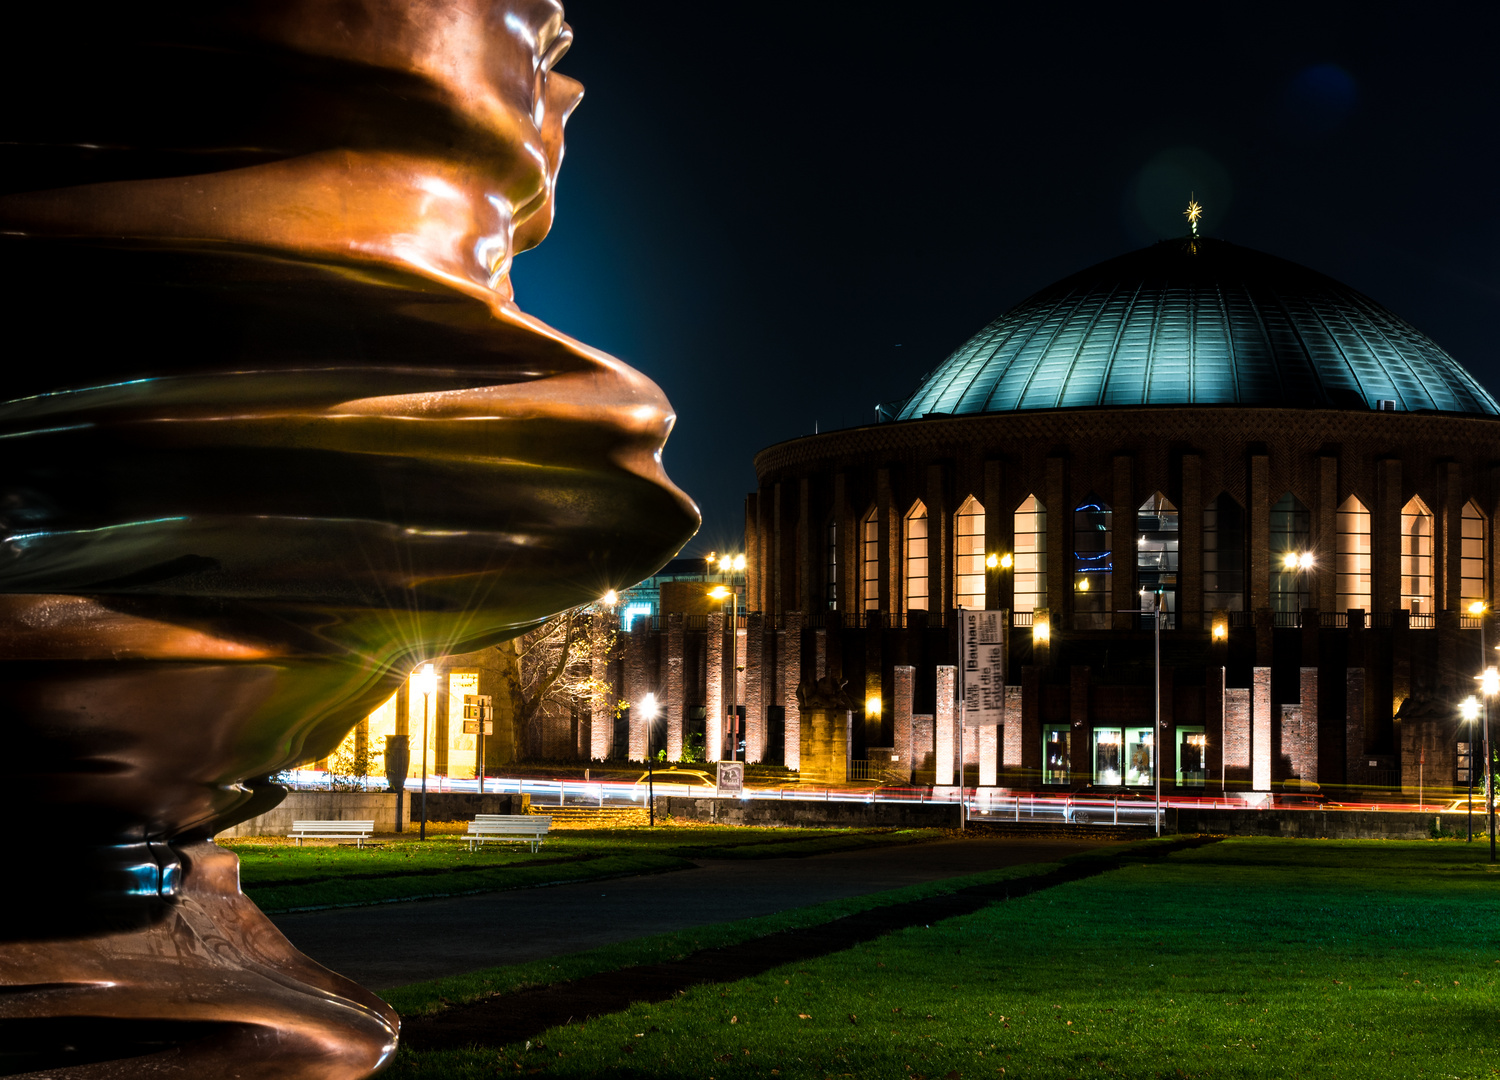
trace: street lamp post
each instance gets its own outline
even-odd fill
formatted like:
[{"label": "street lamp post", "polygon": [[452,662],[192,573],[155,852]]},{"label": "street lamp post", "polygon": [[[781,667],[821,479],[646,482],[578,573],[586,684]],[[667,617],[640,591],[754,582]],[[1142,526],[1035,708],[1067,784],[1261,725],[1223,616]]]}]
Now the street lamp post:
[{"label": "street lamp post", "polygon": [[430,698],[436,687],[436,676],[433,663],[424,664],[422,671],[416,678],[417,686],[424,699],[422,768],[419,839],[425,841],[427,820],[426,801],[428,766],[428,725]]},{"label": "street lamp post", "polygon": [[1492,665],[1485,669],[1482,679],[1482,688],[1484,699],[1483,719],[1484,727],[1484,747],[1486,815],[1490,841],[1490,863],[1496,862],[1495,809],[1491,764],[1491,744],[1490,740],[1489,705],[1490,698],[1500,691],[1500,671]]},{"label": "street lamp post", "polygon": [[649,815],[649,824],[654,827],[654,755],[653,750],[654,720],[658,712],[658,704],[654,694],[648,693],[643,696],[640,706],[641,712],[647,724],[648,799]]},{"label": "street lamp post", "polygon": [[1480,707],[1476,698],[1471,695],[1460,703],[1460,715],[1467,724],[1466,744],[1468,748],[1468,759],[1466,769],[1468,781],[1467,824],[1466,842],[1472,842],[1472,805],[1474,765],[1474,739],[1476,734],[1474,723],[1479,717]]}]

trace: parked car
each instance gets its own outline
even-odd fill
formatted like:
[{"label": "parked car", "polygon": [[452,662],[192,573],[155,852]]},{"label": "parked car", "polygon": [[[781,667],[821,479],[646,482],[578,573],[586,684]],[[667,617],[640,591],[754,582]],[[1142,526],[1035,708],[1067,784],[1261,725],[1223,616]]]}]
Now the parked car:
[{"label": "parked car", "polygon": [[655,784],[674,784],[699,787],[717,788],[716,777],[702,771],[675,769],[659,769],[653,773],[643,772],[635,783],[639,786],[645,786],[653,776]]}]

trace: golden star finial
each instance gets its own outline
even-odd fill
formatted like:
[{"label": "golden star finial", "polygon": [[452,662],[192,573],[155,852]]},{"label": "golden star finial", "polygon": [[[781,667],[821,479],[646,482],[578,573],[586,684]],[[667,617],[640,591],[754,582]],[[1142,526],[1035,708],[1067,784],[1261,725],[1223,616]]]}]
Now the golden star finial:
[{"label": "golden star finial", "polygon": [[1192,233],[1195,238],[1198,234],[1198,222],[1202,212],[1202,207],[1196,202],[1195,197],[1191,197],[1186,211],[1184,212],[1189,221]]}]

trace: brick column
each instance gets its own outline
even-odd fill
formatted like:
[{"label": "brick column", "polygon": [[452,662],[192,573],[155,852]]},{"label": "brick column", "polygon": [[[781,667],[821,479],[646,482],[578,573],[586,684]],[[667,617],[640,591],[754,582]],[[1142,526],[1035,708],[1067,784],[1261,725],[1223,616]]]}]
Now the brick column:
[{"label": "brick column", "polygon": [[951,665],[939,665],[936,669],[936,696],[934,720],[935,766],[935,786],[948,786],[954,783],[954,766],[956,758],[956,703],[955,699],[957,668]]},{"label": "brick column", "polygon": [[1365,670],[1361,667],[1351,667],[1346,670],[1345,758],[1346,768],[1345,784],[1359,784],[1366,777],[1365,706]]},{"label": "brick column", "polygon": [[1272,503],[1269,490],[1269,458],[1262,454],[1250,455],[1249,479],[1246,510],[1248,515],[1250,548],[1245,561],[1249,588],[1250,610],[1257,611],[1270,606],[1269,514]]},{"label": "brick column", "polygon": [[978,785],[983,786],[997,786],[997,755],[999,728],[994,725],[986,725],[973,730],[975,731],[978,759]]},{"label": "brick column", "polygon": [[1013,775],[1023,768],[1023,697],[1022,686],[1008,684],[1005,688],[1005,715],[1003,731],[1003,754],[1002,763],[1007,775],[1006,782],[1013,786],[1019,786],[1019,776]]},{"label": "brick column", "polygon": [[1226,688],[1225,695],[1224,740],[1224,766],[1226,781],[1243,786],[1251,780],[1251,745],[1252,723],[1251,688]]},{"label": "brick column", "polygon": [[645,695],[653,690],[653,681],[648,664],[650,617],[637,616],[632,621],[627,639],[624,666],[624,697],[630,704],[628,743],[627,754],[631,761],[644,761],[647,756],[648,727],[641,711],[641,702]]},{"label": "brick column", "polygon": [[1311,513],[1312,536],[1318,538],[1311,602],[1322,612],[1335,611],[1337,606],[1336,587],[1337,559],[1336,548],[1336,520],[1339,459],[1332,456],[1321,456],[1318,460],[1319,473],[1318,504]]},{"label": "brick column", "polygon": [[1112,569],[1112,587],[1106,624],[1117,630],[1128,630],[1133,624],[1133,617],[1127,611],[1143,606],[1135,585],[1136,561],[1135,526],[1139,499],[1134,487],[1134,459],[1128,455],[1116,455],[1113,460],[1113,480],[1111,529],[1113,538]]},{"label": "brick column", "polygon": [[704,757],[706,762],[715,762],[723,758],[723,740],[726,708],[724,690],[724,616],[722,612],[714,612],[707,616],[706,646],[705,725]]},{"label": "brick column", "polygon": [[[983,466],[983,502],[985,509],[985,553],[1014,552],[1013,517],[1009,507],[1003,506],[1001,462],[987,459]],[[986,610],[1010,610],[1013,606],[1013,574],[997,571],[986,571]]]},{"label": "brick column", "polygon": [[1070,767],[1074,780],[1088,780],[1092,778],[1093,766],[1092,728],[1089,707],[1089,667],[1075,664],[1070,670],[1069,720],[1072,734]]},{"label": "brick column", "polygon": [[936,756],[935,717],[928,714],[913,714],[912,721],[913,773],[916,780],[918,772],[925,772],[936,769]]},{"label": "brick column", "polygon": [[1374,612],[1387,612],[1400,607],[1401,511],[1405,501],[1402,497],[1402,462],[1398,459],[1387,459],[1376,462],[1376,498],[1372,513],[1372,607]]},{"label": "brick column", "polygon": [[[595,760],[607,760],[613,755],[614,707],[613,697],[606,689],[594,694],[591,703],[590,715],[589,748],[590,757]],[[595,632],[590,661],[592,678],[596,687],[607,685],[608,665],[605,647],[605,634]],[[593,616],[598,619],[609,619],[613,617],[612,613],[601,613]]]},{"label": "brick column", "polygon": [[744,700],[746,707],[746,758],[748,762],[757,763],[763,760],[767,744],[765,705],[767,698],[765,680],[767,671],[764,661],[765,642],[763,613],[757,611],[748,613],[746,619],[744,663]]},{"label": "brick column", "polygon": [[1073,576],[1071,567],[1073,508],[1068,497],[1066,459],[1054,456],[1047,459],[1044,504],[1046,509],[1047,539],[1046,561],[1048,574],[1047,606],[1051,613],[1054,627],[1071,627]]},{"label": "brick column", "polygon": [[902,774],[909,775],[914,772],[912,729],[912,710],[914,689],[915,667],[900,664],[893,669],[893,752],[899,759],[894,765]]},{"label": "brick column", "polygon": [[679,613],[672,613],[667,615],[666,694],[666,748],[668,761],[681,761],[684,742],[685,689],[684,652],[685,615]]},{"label": "brick column", "polygon": [[828,631],[823,628],[818,628],[813,631],[814,665],[814,679],[823,679],[828,673]]},{"label": "brick column", "polygon": [[1320,783],[1319,748],[1318,667],[1302,667],[1300,673],[1300,700],[1304,742],[1303,753],[1307,762],[1297,774],[1302,779],[1316,783]]},{"label": "brick column", "polygon": [[1201,490],[1201,457],[1197,454],[1183,454],[1181,466],[1181,489],[1179,529],[1179,599],[1178,626],[1185,629],[1198,629],[1204,625],[1202,586],[1202,552],[1203,494]]},{"label": "brick column", "polygon": [[1252,788],[1256,791],[1269,791],[1272,775],[1271,704],[1271,667],[1254,667],[1253,672],[1252,699]]},{"label": "brick column", "polygon": [[801,666],[801,635],[803,616],[799,610],[785,613],[783,631],[778,634],[778,651],[779,687],[783,697],[784,719],[784,762],[787,769],[800,769],[801,732],[800,727],[800,711],[796,696],[796,689],[803,680]]}]

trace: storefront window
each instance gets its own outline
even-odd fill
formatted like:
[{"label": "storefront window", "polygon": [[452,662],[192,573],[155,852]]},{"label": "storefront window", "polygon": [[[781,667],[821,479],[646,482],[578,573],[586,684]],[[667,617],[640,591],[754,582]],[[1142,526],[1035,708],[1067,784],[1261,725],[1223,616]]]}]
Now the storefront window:
[{"label": "storefront window", "polygon": [[1153,767],[1153,750],[1152,729],[1148,728],[1126,729],[1125,784],[1129,786],[1148,786],[1154,784]]},{"label": "storefront window", "polygon": [[1204,787],[1207,778],[1206,763],[1206,735],[1202,727],[1186,727],[1178,729],[1177,743],[1176,779],[1179,786],[1190,787]]},{"label": "storefront window", "polygon": [[1121,770],[1122,730],[1117,728],[1096,728],[1094,732],[1094,766],[1093,779],[1095,783],[1105,786],[1119,786],[1121,782]]},{"label": "storefront window", "polygon": [[1070,782],[1070,729],[1064,725],[1050,725],[1043,728],[1043,784],[1066,784]]}]

